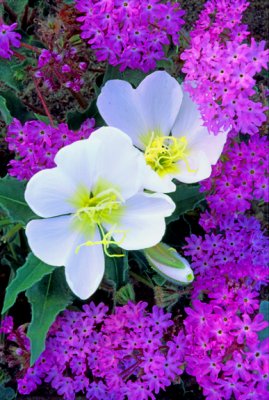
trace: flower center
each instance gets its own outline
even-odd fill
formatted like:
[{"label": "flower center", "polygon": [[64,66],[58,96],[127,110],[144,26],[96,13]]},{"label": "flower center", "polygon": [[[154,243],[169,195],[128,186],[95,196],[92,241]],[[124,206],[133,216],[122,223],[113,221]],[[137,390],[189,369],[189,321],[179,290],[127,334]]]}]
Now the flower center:
[{"label": "flower center", "polygon": [[[124,210],[124,200],[119,191],[104,181],[99,181],[90,193],[86,187],[81,187],[70,201],[75,206],[76,210],[74,214],[73,227],[78,230],[88,238],[93,238],[97,226],[98,227],[101,235],[101,241],[87,241],[78,246],[76,250],[77,252],[83,246],[90,246],[99,244],[103,245],[105,253],[109,256],[111,256],[106,249],[112,244],[120,245],[125,238],[126,232],[115,229],[120,220]],[[112,240],[113,233],[122,233],[124,238],[119,242]],[[107,232],[101,224],[107,224],[111,225],[111,229]],[[112,256],[123,256],[116,254]]]},{"label": "flower center", "polygon": [[145,150],[145,159],[147,164],[150,165],[153,170],[158,173],[161,177],[167,174],[175,173],[179,172],[178,161],[183,160],[186,164],[188,169],[192,171],[189,166],[187,158],[187,145],[188,143],[186,137],[176,138],[172,136],[157,136],[153,133],[151,138]]}]

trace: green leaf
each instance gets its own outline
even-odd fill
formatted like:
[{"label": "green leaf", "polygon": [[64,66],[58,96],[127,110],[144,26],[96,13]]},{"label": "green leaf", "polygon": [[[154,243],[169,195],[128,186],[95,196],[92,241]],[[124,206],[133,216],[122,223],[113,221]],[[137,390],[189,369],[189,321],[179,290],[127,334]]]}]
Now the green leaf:
[{"label": "green leaf", "polygon": [[[269,301],[262,301],[260,305],[260,307],[259,312],[264,315],[264,320],[269,322]],[[259,338],[261,341],[269,337],[269,326],[267,327],[258,333]]]},{"label": "green leaf", "polygon": [[156,285],[161,286],[162,286],[167,282],[166,278],[165,278],[159,274],[154,274],[152,278],[152,279]]},{"label": "green leaf", "polygon": [[116,303],[123,305],[128,303],[129,300],[133,302],[135,302],[135,293],[133,287],[130,283],[127,283],[126,285],[122,287],[116,292],[115,297]]},{"label": "green leaf", "polygon": [[31,366],[36,361],[45,348],[45,342],[47,333],[51,325],[55,320],[58,314],[65,309],[72,302],[74,298],[70,290],[67,285],[64,273],[64,267],[56,267],[53,273],[47,276],[43,277],[43,279],[27,290],[26,295],[31,305],[32,313],[32,320],[28,329],[27,335],[31,343]]},{"label": "green leaf", "polygon": [[11,388],[9,387],[5,387],[5,386],[1,384],[0,387],[0,399],[3,400],[11,400],[15,399],[16,395],[15,391]]},{"label": "green leaf", "polygon": [[105,124],[98,111],[96,104],[96,100],[94,100],[86,110],[82,112],[76,111],[71,111],[67,113],[67,119],[68,127],[73,130],[78,130],[83,122],[88,118],[95,118],[96,126],[106,125]]},{"label": "green leaf", "polygon": [[106,256],[105,261],[105,272],[106,278],[115,282],[117,290],[128,282],[128,272],[129,268],[128,259],[128,254],[125,250],[124,253],[124,257],[110,257]]},{"label": "green leaf", "polygon": [[2,313],[5,313],[9,308],[13,306],[19,293],[28,289],[43,278],[46,275],[52,273],[55,267],[46,264],[37,258],[31,253],[30,253],[26,260],[25,264],[17,270],[16,276],[11,282],[7,288],[3,308]]},{"label": "green leaf", "polygon": [[13,11],[20,16],[24,11],[27,4],[28,4],[28,0],[6,0],[6,2]]},{"label": "green leaf", "polygon": [[179,184],[175,192],[169,194],[169,195],[176,205],[176,209],[172,215],[166,219],[167,224],[178,219],[180,215],[184,214],[187,212],[192,210],[199,205],[200,202],[204,200],[205,197],[204,194],[199,191],[199,185],[192,186],[185,184]]},{"label": "green leaf", "polygon": [[17,68],[18,64],[16,60],[12,59],[13,60],[9,61],[5,59],[0,59],[0,80],[5,84],[16,91],[20,91],[22,88],[22,84],[15,78],[16,72],[16,70],[14,72],[14,67]]},{"label": "green leaf", "polygon": [[2,117],[4,121],[6,124],[10,124],[12,120],[12,117],[6,103],[6,99],[4,97],[0,96],[0,117],[2,114]]},{"label": "green leaf", "polygon": [[126,71],[120,72],[118,68],[110,65],[108,65],[104,76],[102,85],[104,85],[108,80],[117,79],[125,80],[127,81],[135,87],[137,87],[142,80],[148,75],[139,70],[134,70],[128,69],[124,70]]},{"label": "green leaf", "polygon": [[7,176],[4,178],[0,179],[0,206],[7,214],[10,218],[12,222],[19,223],[24,225],[30,220],[36,217],[24,199],[24,195],[26,183],[23,181],[19,181],[11,176]]},{"label": "green leaf", "polygon": [[50,121],[48,117],[47,116],[34,113],[35,118],[40,121],[44,122],[48,125],[50,125]]},{"label": "green leaf", "polygon": [[6,100],[6,103],[12,117],[14,117],[18,119],[23,123],[27,121],[27,120],[34,119],[35,114],[31,112],[28,111],[26,107],[16,95],[16,94],[10,91],[0,91],[0,95]]}]

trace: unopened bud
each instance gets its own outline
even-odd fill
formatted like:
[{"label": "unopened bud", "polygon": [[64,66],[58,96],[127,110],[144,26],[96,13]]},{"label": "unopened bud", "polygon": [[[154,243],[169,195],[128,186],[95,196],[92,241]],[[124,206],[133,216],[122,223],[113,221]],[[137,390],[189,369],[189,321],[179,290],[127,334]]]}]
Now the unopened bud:
[{"label": "unopened bud", "polygon": [[170,282],[178,284],[187,284],[192,282],[194,278],[193,272],[188,262],[185,258],[181,257],[174,248],[170,247],[163,243],[159,243],[159,244],[153,247],[144,250],[144,254],[152,268]]}]

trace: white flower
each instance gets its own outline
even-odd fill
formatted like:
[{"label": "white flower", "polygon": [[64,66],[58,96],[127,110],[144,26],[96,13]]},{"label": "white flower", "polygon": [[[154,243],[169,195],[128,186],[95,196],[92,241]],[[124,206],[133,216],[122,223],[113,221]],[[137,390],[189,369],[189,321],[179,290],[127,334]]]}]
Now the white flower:
[{"label": "white flower", "polygon": [[175,186],[172,182],[173,178],[185,183],[194,183],[209,177],[211,173],[211,165],[215,164],[220,156],[227,137],[227,132],[220,132],[217,136],[211,135],[203,124],[200,113],[196,105],[183,90],[177,81],[164,71],[157,71],[147,76],[135,90],[129,83],[121,80],[112,80],[107,82],[103,88],[97,100],[97,105],[100,113],[108,125],[119,128],[130,136],[135,146],[144,152],[145,161],[151,167],[152,173],[148,188],[152,190],[167,192],[175,190]]},{"label": "white flower", "polygon": [[33,253],[45,263],[55,266],[65,266],[66,279],[73,292],[82,299],[86,299],[98,288],[104,272],[104,251],[109,255],[108,248],[110,244],[116,244],[127,250],[131,250],[151,247],[160,241],[165,231],[165,218],[174,211],[175,205],[169,197],[163,194],[146,194],[142,190],[144,175],[140,152],[134,148],[129,137],[117,129],[105,127],[94,132],[89,139],[76,142],[61,149],[55,157],[57,167],[39,172],[29,180],[24,198],[36,214],[43,218],[30,221],[26,228],[26,234]]},{"label": "white flower", "polygon": [[161,275],[166,279],[174,283],[179,284],[188,284],[192,282],[194,278],[193,272],[188,262],[185,258],[181,257],[174,248],[170,247],[163,243],[160,243],[155,246],[151,248],[144,250],[144,253],[150,265],[155,271]]}]

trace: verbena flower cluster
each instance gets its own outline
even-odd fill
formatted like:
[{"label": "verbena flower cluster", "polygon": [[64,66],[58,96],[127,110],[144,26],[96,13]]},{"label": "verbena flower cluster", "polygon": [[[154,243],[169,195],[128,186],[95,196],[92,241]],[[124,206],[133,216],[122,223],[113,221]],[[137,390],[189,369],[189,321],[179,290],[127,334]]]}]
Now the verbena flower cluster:
[{"label": "verbena flower cluster", "polygon": [[35,120],[29,121],[22,125],[18,119],[14,118],[11,124],[8,126],[6,138],[9,150],[15,153],[16,158],[10,161],[9,166],[9,174],[20,180],[25,179],[29,179],[37,172],[43,169],[55,167],[54,158],[59,149],[78,140],[88,138],[93,130],[95,123],[94,119],[87,119],[82,125],[79,131],[73,131],[68,128],[67,124],[62,123],[55,127],[48,125],[44,122]]},{"label": "verbena flower cluster", "polygon": [[184,254],[190,256],[192,260],[192,267],[196,273],[196,278],[194,288],[194,295],[198,294],[205,288],[212,293],[216,292],[220,295],[221,290],[216,291],[215,285],[220,286],[220,282],[224,282],[224,292],[225,290],[225,277],[236,281],[240,280],[246,284],[257,289],[268,282],[268,268],[269,256],[267,250],[269,243],[269,239],[261,230],[259,221],[252,217],[248,217],[241,215],[235,220],[230,217],[223,218],[219,228],[211,231],[203,237],[192,234],[189,238],[186,238],[187,244],[184,248]]},{"label": "verbena flower cluster", "polygon": [[206,234],[204,238],[193,235],[188,239],[184,254],[192,256],[192,266],[197,274],[192,295],[192,308],[184,308],[188,315],[184,322],[186,333],[186,371],[191,375],[195,376],[207,400],[229,400],[233,394],[236,399],[244,400],[266,398],[269,379],[268,372],[268,339],[261,342],[257,334],[268,325],[262,314],[258,314],[259,304],[259,287],[268,282],[268,239],[261,231],[259,222],[253,217],[240,216],[235,221],[230,218],[223,219],[218,233]]},{"label": "verbena flower cluster", "polygon": [[159,0],[115,0],[109,1],[101,0],[76,0],[76,6],[78,10],[82,15],[78,19],[81,24],[81,37],[87,41],[95,51],[97,62],[105,61],[114,66],[119,65],[121,72],[127,68],[140,69],[145,72],[154,69],[158,60],[166,59],[164,46],[170,44],[171,38],[174,45],[179,45],[179,33],[184,22],[181,18],[185,13],[177,2],[163,2]]},{"label": "verbena flower cluster", "polygon": [[258,293],[239,283],[230,281],[225,284],[225,280],[215,287],[215,292],[209,292],[209,303],[193,299],[192,308],[184,308],[188,315],[184,322],[186,331],[186,371],[191,375],[195,376],[198,383],[202,388],[206,400],[230,400],[234,394],[235,400],[265,399],[268,394],[267,388],[269,381],[268,369],[269,339],[261,342],[258,337],[258,333],[269,325],[261,314],[257,314],[258,304]]},{"label": "verbena flower cluster", "polygon": [[249,4],[246,0],[238,0],[234,2],[226,1],[211,0],[206,3],[204,10],[200,15],[194,29],[190,34],[190,48],[181,53],[181,57],[185,62],[182,70],[186,73],[186,82],[185,87],[190,93],[194,101],[198,103],[206,125],[213,133],[218,133],[222,126],[227,129],[232,126],[235,133],[239,132],[251,134],[258,132],[258,128],[266,119],[264,113],[266,108],[259,102],[253,100],[255,82],[254,75],[266,67],[268,60],[268,50],[265,50],[265,40],[258,43],[251,37],[251,45],[244,42],[249,34],[247,26],[241,23],[243,12]]},{"label": "verbena flower cluster", "polygon": [[[65,311],[56,321],[50,330],[45,350],[33,367],[28,368],[23,378],[18,379],[18,389],[21,394],[28,394],[35,390],[42,382],[47,382],[66,400],[74,400],[77,393],[84,393],[87,399],[118,400],[127,398],[132,400],[155,399],[155,394],[166,387],[183,372],[184,348],[184,334],[180,331],[176,334],[170,314],[155,306],[150,313],[146,311],[147,303],[143,302],[136,304],[129,302],[126,306],[116,308],[114,314],[108,315],[108,308],[101,303],[97,306],[92,303],[83,306],[83,312]],[[8,333],[8,339],[16,342],[16,333],[12,332],[12,321],[7,320],[2,327],[2,332]],[[24,344],[20,347],[26,348],[28,344]],[[18,347],[17,353],[22,353]]]},{"label": "verbena flower cluster", "polygon": [[21,35],[13,31],[17,28],[17,23],[13,23],[12,25],[7,25],[1,22],[1,18],[0,20],[0,58],[10,59],[13,54],[11,47],[19,48],[20,47],[20,43]]},{"label": "verbena flower cluster", "polygon": [[253,200],[260,200],[269,201],[269,191],[268,187],[269,169],[269,143],[266,137],[254,136],[247,141],[239,143],[234,141],[227,142],[222,157],[212,169],[212,174],[209,178],[201,182],[201,190],[208,192],[206,197],[210,210],[210,214],[204,214],[203,219],[203,226],[206,231],[208,226],[217,226],[225,216],[235,216],[239,213],[243,213],[251,208]]},{"label": "verbena flower cluster", "polygon": [[69,49],[64,49],[60,52],[43,49],[38,59],[38,64],[36,69],[35,76],[42,79],[44,85],[52,91],[58,90],[63,86],[71,89],[75,92],[79,92],[81,89],[84,83],[83,75],[87,68],[87,64],[85,61],[81,61],[77,53],[77,50],[74,46]]}]

